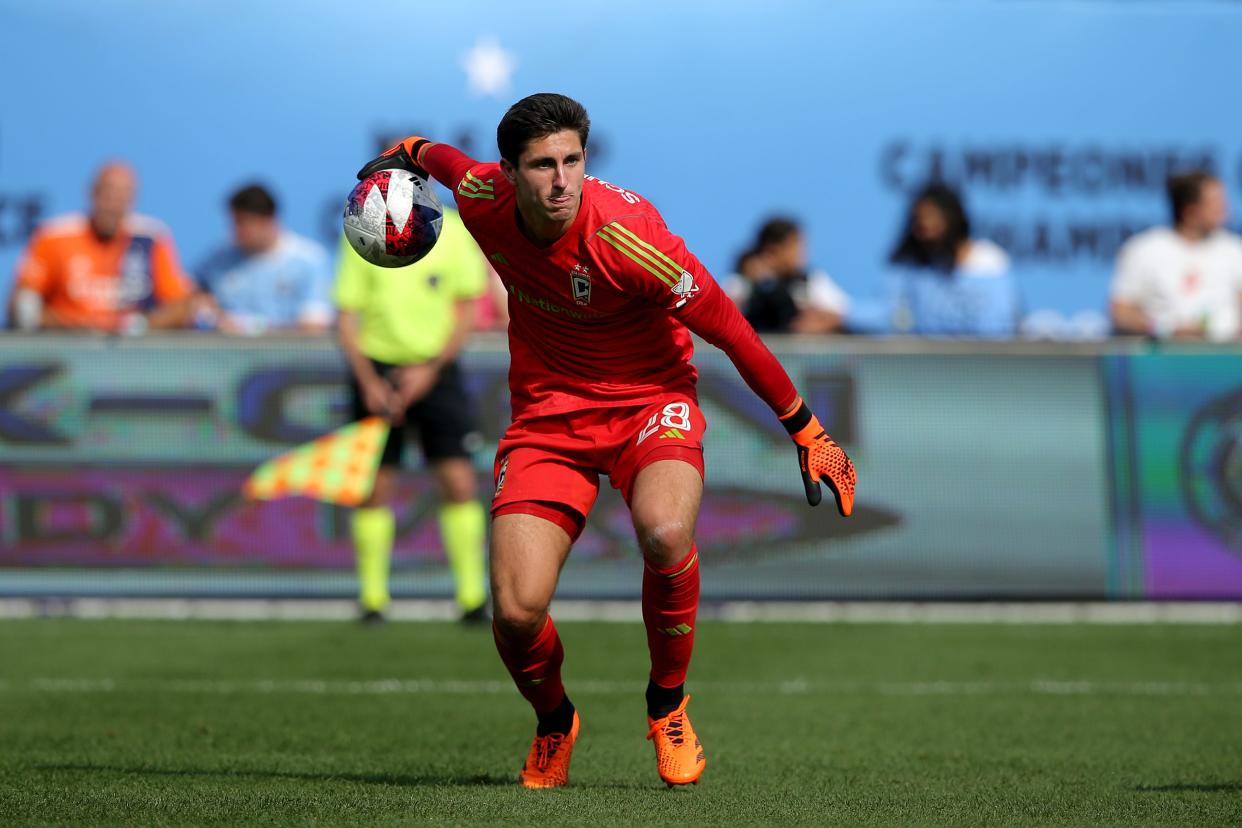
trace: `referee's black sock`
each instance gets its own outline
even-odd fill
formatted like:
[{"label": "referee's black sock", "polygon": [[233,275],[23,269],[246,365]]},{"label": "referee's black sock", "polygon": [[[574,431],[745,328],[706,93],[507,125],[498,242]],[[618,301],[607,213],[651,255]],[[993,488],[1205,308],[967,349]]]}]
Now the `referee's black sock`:
[{"label": "referee's black sock", "polygon": [[646,701],[649,719],[658,719],[668,715],[680,705],[684,697],[684,683],[670,688],[662,687],[649,680],[646,692]]},{"label": "referee's black sock", "polygon": [[556,733],[568,734],[572,728],[575,708],[566,694],[560,704],[553,710],[546,714],[538,715],[537,733],[538,737]]}]

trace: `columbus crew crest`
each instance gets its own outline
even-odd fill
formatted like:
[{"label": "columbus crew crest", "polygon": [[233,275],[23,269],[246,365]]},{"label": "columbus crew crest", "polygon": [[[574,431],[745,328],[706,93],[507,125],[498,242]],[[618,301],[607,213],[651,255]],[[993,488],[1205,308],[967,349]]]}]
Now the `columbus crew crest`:
[{"label": "columbus crew crest", "polygon": [[571,282],[571,293],[576,304],[584,306],[589,305],[591,297],[591,278],[588,266],[579,264],[574,267],[570,274]]}]

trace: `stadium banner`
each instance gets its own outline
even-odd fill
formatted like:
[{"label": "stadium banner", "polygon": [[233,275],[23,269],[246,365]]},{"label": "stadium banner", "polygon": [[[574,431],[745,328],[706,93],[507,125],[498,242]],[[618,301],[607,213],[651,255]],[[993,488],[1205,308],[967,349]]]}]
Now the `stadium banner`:
[{"label": "stadium banner", "polygon": [[[27,77],[12,73],[0,101],[0,296],[5,296],[18,254],[41,219],[84,208],[91,175],[105,158],[128,158],[141,178],[139,210],[168,223],[188,268],[195,268],[230,235],[225,201],[236,188],[257,178],[275,189],[285,225],[335,247],[354,172],[382,139],[412,131],[452,143],[484,160],[496,159],[495,126],[511,102],[536,91],[562,91],[583,100],[592,115],[589,171],[651,200],[709,269],[723,276],[773,212],[803,220],[814,266],[830,272],[860,309],[879,300],[885,267],[912,195],[929,179],[941,178],[962,189],[978,235],[997,241],[1012,257],[1029,331],[1054,337],[1101,335],[1115,251],[1128,234],[1168,219],[1163,186],[1169,171],[1201,166],[1221,175],[1236,203],[1242,196],[1242,107],[1232,106],[1219,80],[1239,76],[1242,4],[1222,2],[1012,2],[1008,0],[907,0],[674,3],[634,0],[621,15],[613,5],[549,1],[537,26],[523,4],[496,5],[466,25],[456,4],[387,2],[380,13],[386,31],[432,32],[394,73],[390,58],[343,20],[339,3],[305,0],[291,17],[282,3],[161,3],[158,15],[142,0],[6,4],[0,47],[12,67],[40,67]],[[183,41],[191,31],[196,45],[170,56],[156,45]],[[573,45],[549,58],[548,41]],[[65,128],[66,112],[87,130]],[[242,68],[235,55],[255,55]]]},{"label": "stadium banner", "polygon": [[[945,343],[773,340],[772,345],[827,426],[857,461],[861,482],[854,517],[844,521],[830,505],[807,507],[788,437],[719,351],[699,346],[700,401],[709,423],[705,446],[708,485],[697,533],[703,554],[705,599],[1242,597],[1242,509],[1233,424],[1242,401],[1236,353],[1122,353],[1083,346],[992,346],[988,354]],[[346,510],[300,498],[257,503],[244,500],[240,486],[258,464],[345,423],[348,407],[345,366],[333,342],[319,338],[252,341],[190,336],[137,340],[11,336],[0,339],[0,594],[352,595],[352,559]],[[565,597],[637,597],[642,567],[625,505],[604,479],[600,501],[562,576]],[[411,451],[399,498],[394,588],[398,595],[450,595],[436,524],[434,487]],[[492,454],[507,420],[507,354],[499,340],[477,343],[464,359],[470,390],[479,405],[484,446],[475,459],[482,489],[491,492]]]},{"label": "stadium banner", "polygon": [[1119,457],[1115,476],[1118,507],[1118,538],[1127,540],[1131,590],[1150,598],[1242,598],[1242,371],[1242,361],[1234,354],[1155,354],[1136,359],[1110,359],[1106,369],[1113,399],[1113,425],[1130,457]]}]

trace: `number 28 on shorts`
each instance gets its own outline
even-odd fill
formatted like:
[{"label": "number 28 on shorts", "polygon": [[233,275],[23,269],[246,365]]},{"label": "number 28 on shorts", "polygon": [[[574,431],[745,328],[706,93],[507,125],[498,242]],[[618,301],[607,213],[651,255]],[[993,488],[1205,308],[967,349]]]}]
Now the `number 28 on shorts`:
[{"label": "number 28 on shorts", "polygon": [[661,434],[661,438],[686,439],[692,429],[689,404],[683,401],[669,403],[660,411],[653,414],[640,432],[636,444],[642,444],[645,440],[663,429],[667,429]]}]

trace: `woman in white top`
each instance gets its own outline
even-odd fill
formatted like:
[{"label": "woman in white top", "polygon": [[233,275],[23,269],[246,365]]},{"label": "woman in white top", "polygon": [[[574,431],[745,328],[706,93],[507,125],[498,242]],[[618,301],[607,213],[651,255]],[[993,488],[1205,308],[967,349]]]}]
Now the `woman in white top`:
[{"label": "woman in white top", "polygon": [[896,332],[933,336],[1010,337],[1016,332],[1019,313],[1018,291],[1010,274],[1009,256],[991,241],[970,238],[970,222],[958,194],[942,183],[931,183],[913,199],[904,230],[889,259],[895,267],[892,277],[892,327]]}]

